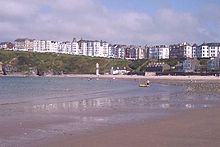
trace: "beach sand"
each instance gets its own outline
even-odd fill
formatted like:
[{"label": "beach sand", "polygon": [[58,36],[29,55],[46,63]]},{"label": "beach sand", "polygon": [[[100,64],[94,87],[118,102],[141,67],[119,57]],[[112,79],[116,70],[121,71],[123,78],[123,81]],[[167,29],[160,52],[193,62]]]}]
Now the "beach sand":
[{"label": "beach sand", "polygon": [[220,83],[220,77],[214,76],[168,76],[150,76],[132,75],[101,75],[85,74],[66,74],[68,75],[63,74],[65,75],[51,76],[48,77],[59,77],[61,78],[66,77],[79,78],[96,79],[103,79],[120,80],[135,80],[147,82],[145,81],[148,80],[152,83],[157,83],[172,84],[190,82],[209,82]]},{"label": "beach sand", "polygon": [[220,108],[211,108],[200,110],[192,110],[175,114],[175,115],[163,119],[147,121],[134,124],[127,124],[114,127],[100,129],[95,132],[91,132],[86,135],[78,136],[79,137],[68,135],[68,134],[54,138],[38,145],[42,146],[53,147],[117,147],[216,147],[220,146]]},{"label": "beach sand", "polygon": [[[64,74],[62,75],[45,75],[45,77],[51,77],[62,78],[67,77],[78,78],[95,79],[111,79],[115,80],[119,79],[132,80],[149,80],[155,82],[166,82],[170,83],[175,82],[194,81],[200,81],[205,82],[209,81],[218,82],[220,83],[220,77],[214,76],[168,76],[150,76],[132,75],[97,75],[99,76],[92,74]],[[29,76],[22,74],[11,74],[4,77],[29,77]],[[38,76],[34,76],[32,77],[36,77]],[[2,76],[1,74],[0,77]]]},{"label": "beach sand", "polygon": [[53,75],[51,76],[50,74],[50,77],[69,77],[86,78],[106,78],[123,79],[149,79],[162,80],[166,80],[170,79],[175,80],[190,80],[188,79],[197,80],[220,80],[220,77],[214,76],[149,76],[133,75],[97,75],[99,76],[92,74],[66,74],[62,75],[54,76]]}]

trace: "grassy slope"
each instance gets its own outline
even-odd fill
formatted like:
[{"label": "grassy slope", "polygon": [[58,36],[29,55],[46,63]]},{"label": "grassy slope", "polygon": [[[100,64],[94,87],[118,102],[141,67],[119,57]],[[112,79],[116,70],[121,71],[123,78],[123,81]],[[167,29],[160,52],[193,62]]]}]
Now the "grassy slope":
[{"label": "grassy slope", "polygon": [[95,73],[95,69],[96,63],[99,63],[100,67],[100,71],[101,73],[105,73],[110,71],[111,67],[119,67],[123,68],[124,67],[129,68],[129,66],[128,66],[131,61],[116,59],[97,58],[93,57],[77,56],[60,54],[46,53],[40,53],[22,52],[8,51],[0,50],[0,62],[1,62],[5,65],[7,64],[17,68],[18,73],[19,72],[25,72],[29,70],[31,68],[38,69],[38,70],[43,72],[52,71],[58,74],[61,70],[65,73],[89,74]]},{"label": "grassy slope", "polygon": [[[95,72],[96,63],[99,63],[100,67],[100,72],[101,74],[105,73],[109,73],[111,68],[112,67],[117,68],[115,67],[123,68],[125,67],[133,73],[143,73],[146,69],[147,66],[150,61],[146,59],[142,59],[133,61],[120,59],[114,59],[102,58],[82,56],[66,55],[64,54],[46,53],[20,52],[14,51],[10,51],[0,50],[0,62],[2,62],[4,66],[5,65],[10,65],[13,67],[15,67],[16,71],[21,72],[27,72],[31,69],[37,69],[41,72],[47,72],[49,71],[58,74],[62,72],[68,74],[94,74]],[[167,60],[162,60],[159,62],[164,62],[170,65],[170,66],[174,66],[178,64],[179,62],[183,62],[175,59],[165,59]],[[207,64],[207,60],[200,60],[203,64]]]}]

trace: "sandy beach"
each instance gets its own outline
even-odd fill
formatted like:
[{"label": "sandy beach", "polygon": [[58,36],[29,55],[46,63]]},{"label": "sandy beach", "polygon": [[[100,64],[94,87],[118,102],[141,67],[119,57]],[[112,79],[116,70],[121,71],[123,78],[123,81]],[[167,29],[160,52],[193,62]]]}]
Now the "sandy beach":
[{"label": "sandy beach", "polygon": [[[45,75],[45,77],[54,77],[61,78],[65,77],[80,78],[88,78],[94,79],[92,78],[109,79],[128,79],[126,80],[133,79],[137,79],[141,80],[141,79],[145,80],[147,79],[155,81],[168,81],[173,80],[178,82],[179,81],[187,81],[191,80],[204,81],[216,81],[214,82],[220,81],[220,77],[214,76],[168,76],[150,76],[132,75],[98,75],[98,76],[94,74],[65,74],[61,75]],[[5,76],[8,77],[32,77],[32,76],[33,75],[27,75],[20,73],[10,74]],[[0,75],[0,76],[4,76],[2,75]],[[33,76],[34,77],[36,77],[37,76]]]},{"label": "sandy beach", "polygon": [[215,147],[220,146],[220,124],[219,126],[220,118],[220,108],[212,108],[210,109],[196,110],[177,113],[174,115],[164,119],[149,121],[142,122],[134,124],[128,124],[110,128],[106,129],[101,129],[96,132],[91,132],[86,135],[75,137],[68,135],[60,136],[54,139],[40,145],[51,147],[59,147],[63,146],[68,147]]},{"label": "sandy beach", "polygon": [[67,77],[80,78],[97,79],[97,78],[102,79],[111,79],[115,80],[119,79],[132,80],[149,80],[153,82],[159,82],[170,83],[181,82],[190,81],[205,82],[209,81],[210,82],[220,82],[220,77],[214,76],[149,76],[131,75],[98,75],[100,76],[89,74],[66,74],[68,75],[51,76],[51,75],[48,77]]}]

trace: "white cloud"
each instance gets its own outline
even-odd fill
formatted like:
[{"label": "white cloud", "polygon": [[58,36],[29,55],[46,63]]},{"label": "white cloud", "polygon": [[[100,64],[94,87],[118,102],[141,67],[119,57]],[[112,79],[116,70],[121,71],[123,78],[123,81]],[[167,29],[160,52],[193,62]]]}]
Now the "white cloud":
[{"label": "white cloud", "polygon": [[32,15],[33,15],[37,8],[37,5],[33,5],[37,3],[34,3],[30,4],[32,3],[23,2],[22,0],[20,1],[13,0],[7,1],[8,0],[3,0],[1,1],[0,2],[1,7],[0,12],[0,17],[2,18],[6,17],[7,18],[12,18],[16,20],[21,19],[25,19]]},{"label": "white cloud", "polygon": [[[201,23],[200,15],[204,12],[200,12],[199,15],[192,14],[185,12],[180,12],[170,9],[162,9],[157,11],[153,16],[146,13],[134,12],[135,11],[117,12],[109,9],[94,0],[35,0],[31,1],[27,0],[9,0],[11,1],[3,0],[0,1],[0,5],[8,9],[0,9],[0,35],[1,33],[0,40],[4,40],[8,39],[13,40],[19,37],[27,37],[43,39],[70,40],[74,37],[78,38],[82,37],[86,39],[101,39],[116,43],[139,44],[137,43],[146,44],[153,44],[172,43],[184,41],[195,42],[199,42],[212,39],[212,33],[219,37],[219,32],[212,32],[207,25]],[[220,15],[213,13],[213,19],[208,19],[212,22],[220,17]],[[213,12],[208,9],[204,11],[210,13]],[[219,9],[215,9],[215,13],[219,12]]]}]

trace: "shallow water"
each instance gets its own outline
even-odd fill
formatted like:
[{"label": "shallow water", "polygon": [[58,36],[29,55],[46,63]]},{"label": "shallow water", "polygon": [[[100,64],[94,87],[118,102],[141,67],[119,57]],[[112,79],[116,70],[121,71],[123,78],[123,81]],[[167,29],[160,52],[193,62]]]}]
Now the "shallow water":
[{"label": "shallow water", "polygon": [[77,133],[104,126],[121,123],[125,123],[169,115],[169,110],[175,109],[180,110],[185,109],[202,108],[211,107],[214,102],[219,100],[215,97],[211,96],[190,95],[183,92],[183,87],[179,86],[159,84],[151,84],[151,86],[147,88],[142,88],[138,87],[139,81],[135,80],[113,80],[107,79],[103,80],[92,79],[92,80],[76,78],[61,78],[39,77],[0,77],[0,132],[5,132],[0,134],[0,145],[8,146],[16,144],[24,145],[24,143],[51,136],[64,133]]},{"label": "shallow water", "polygon": [[107,96],[110,97],[116,97],[121,96],[119,97],[136,96],[153,95],[156,93],[167,93],[172,92],[179,89],[173,86],[159,85],[154,85],[149,88],[138,88],[138,81],[112,80],[91,80],[75,78],[54,78],[26,77],[0,77],[0,94],[1,92],[0,100],[0,104],[11,103],[13,102],[16,103],[27,101],[35,101],[53,99],[61,99],[70,98],[73,100],[78,100],[88,98],[94,98]]}]

